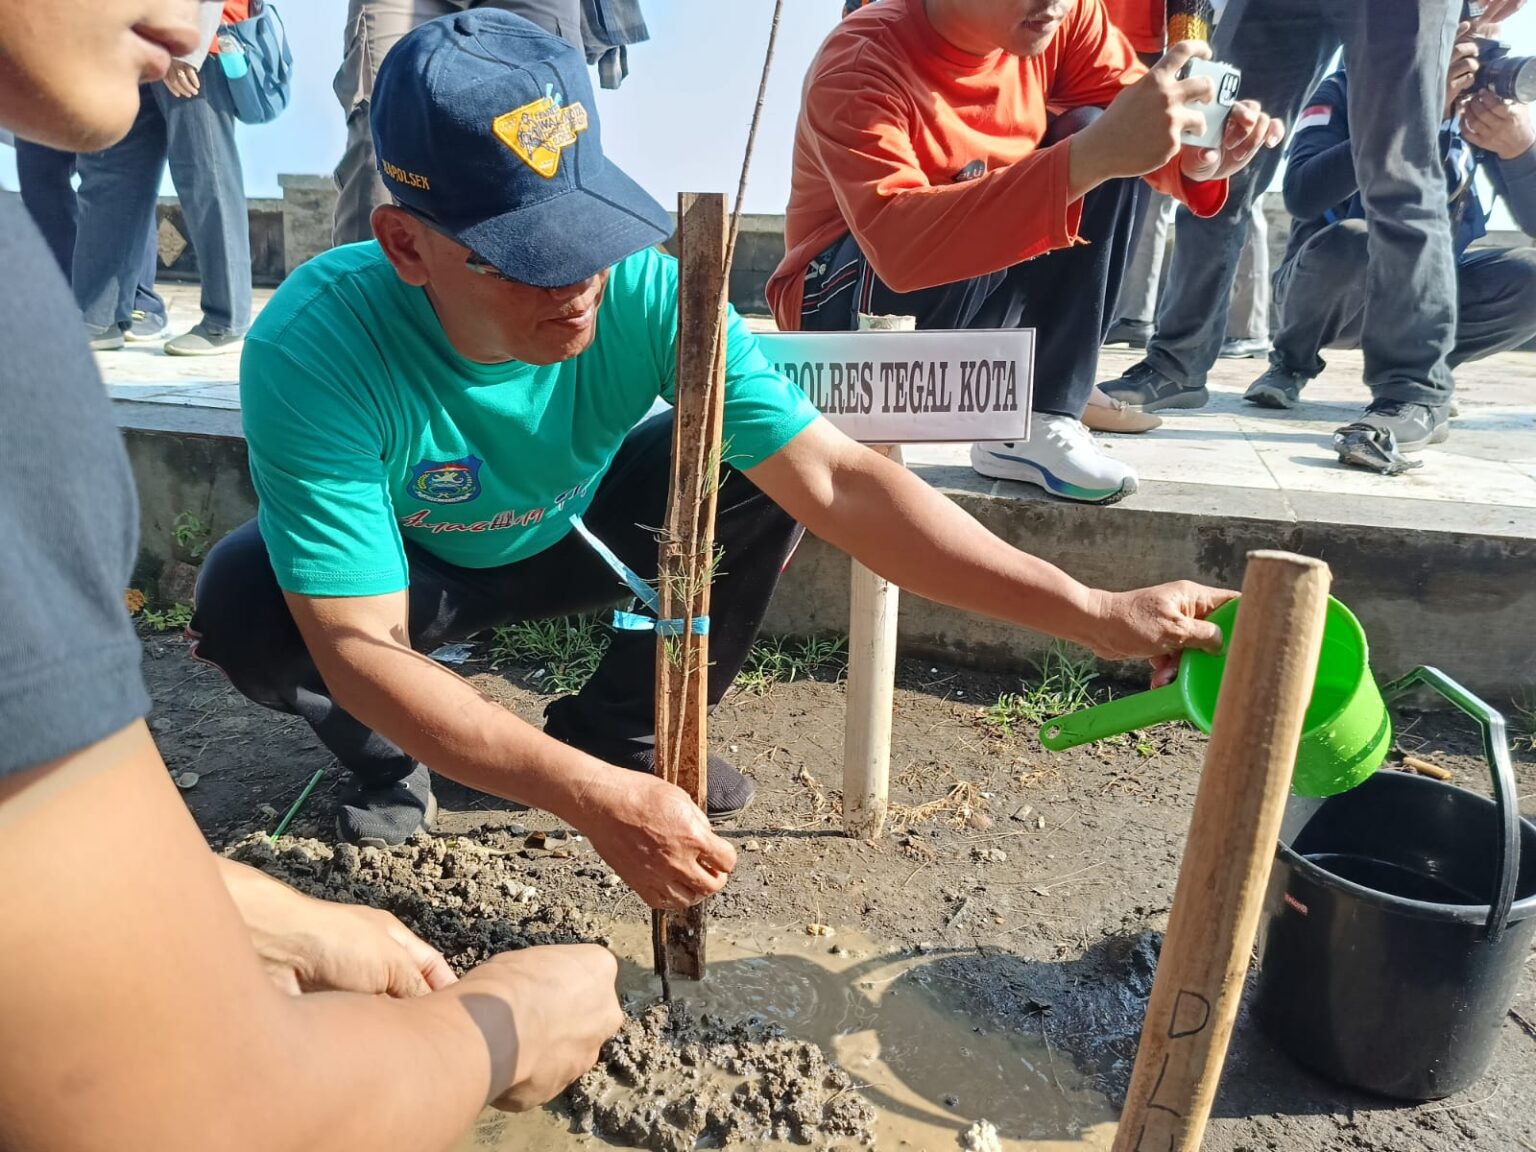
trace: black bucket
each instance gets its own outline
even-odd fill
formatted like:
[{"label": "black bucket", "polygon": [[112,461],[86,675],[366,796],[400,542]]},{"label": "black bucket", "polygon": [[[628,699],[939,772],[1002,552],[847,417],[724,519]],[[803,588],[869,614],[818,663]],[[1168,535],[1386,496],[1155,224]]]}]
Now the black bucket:
[{"label": "black bucket", "polygon": [[1496,801],[1436,780],[1384,770],[1351,791],[1323,799],[1291,798],[1266,897],[1263,943],[1255,1011],[1263,1028],[1298,1062],[1339,1083],[1383,1095],[1416,1101],[1440,1098],[1470,1086],[1486,1070],[1536,933],[1536,825],[1520,818],[1502,716],[1434,669],[1422,668],[1383,690],[1388,700],[1421,683],[1436,689],[1481,723]]}]

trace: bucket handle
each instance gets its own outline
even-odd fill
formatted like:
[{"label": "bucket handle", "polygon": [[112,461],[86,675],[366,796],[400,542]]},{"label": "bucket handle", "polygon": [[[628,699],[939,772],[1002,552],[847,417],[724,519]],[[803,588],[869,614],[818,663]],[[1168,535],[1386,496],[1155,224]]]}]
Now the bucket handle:
[{"label": "bucket handle", "polygon": [[1430,688],[1479,723],[1482,733],[1485,758],[1490,768],[1501,830],[1498,884],[1495,899],[1491,901],[1486,933],[1489,944],[1497,941],[1507,925],[1514,900],[1520,864],[1520,827],[1517,788],[1510,758],[1504,716],[1487,703],[1434,667],[1421,666],[1382,688],[1384,700],[1393,701],[1420,685]]}]

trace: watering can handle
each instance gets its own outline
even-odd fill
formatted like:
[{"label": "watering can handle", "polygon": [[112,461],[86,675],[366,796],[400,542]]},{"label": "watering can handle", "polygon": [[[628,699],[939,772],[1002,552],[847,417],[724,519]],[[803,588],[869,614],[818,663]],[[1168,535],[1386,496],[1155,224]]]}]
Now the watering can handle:
[{"label": "watering can handle", "polygon": [[1505,721],[1501,713],[1436,668],[1422,665],[1383,688],[1383,697],[1389,701],[1400,698],[1417,686],[1429,687],[1479,723],[1482,732],[1485,758],[1490,766],[1501,831],[1498,884],[1486,927],[1487,938],[1490,944],[1499,938],[1507,925],[1514,900],[1520,865],[1520,828],[1517,787],[1510,760]]},{"label": "watering can handle", "polygon": [[1119,698],[1073,713],[1046,721],[1040,729],[1040,742],[1049,750],[1060,751],[1098,740],[1154,725],[1188,718],[1182,690],[1175,684]]}]

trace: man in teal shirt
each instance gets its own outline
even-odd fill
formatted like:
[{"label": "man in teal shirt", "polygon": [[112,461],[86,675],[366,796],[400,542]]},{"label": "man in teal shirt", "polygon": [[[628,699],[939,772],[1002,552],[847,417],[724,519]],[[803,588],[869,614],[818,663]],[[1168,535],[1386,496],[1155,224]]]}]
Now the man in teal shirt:
[{"label": "man in teal shirt", "polygon": [[[654,248],[672,229],[665,211],[604,157],[584,63],[576,49],[515,16],[483,8],[429,22],[405,37],[382,64],[371,105],[376,156],[395,202],[374,212],[376,243],[338,248],[306,264],[280,288],[246,339],[241,402],[260,514],[210,553],[197,595],[196,648],[252,700],[303,716],[355,778],[338,814],[338,833],[360,843],[396,844],[431,819],[429,766],[475,788],[549,810],[588,835],[597,850],[653,907],[684,907],[721,888],[735,855],[681,791],[653,776],[654,636],[620,631],[586,688],[549,706],[543,735],[420,653],[499,623],[595,610],[625,599],[623,586],[588,540],[588,532],[644,578],[653,580],[669,470],[671,415],[646,416],[673,389],[677,265]],[[734,312],[728,330],[725,437],[717,533],[723,553],[712,595],[710,701],[719,701],[747,655],[781,568],[805,526],[913,592],[1084,643],[1107,656],[1152,656],[1166,674],[1180,647],[1219,645],[1219,632],[1201,618],[1228,595],[1184,582],[1122,594],[1092,590],[998,539],[906,470],[843,437],[770,365]],[[711,757],[709,817],[726,818],[751,799],[751,783],[725,761]]]}]

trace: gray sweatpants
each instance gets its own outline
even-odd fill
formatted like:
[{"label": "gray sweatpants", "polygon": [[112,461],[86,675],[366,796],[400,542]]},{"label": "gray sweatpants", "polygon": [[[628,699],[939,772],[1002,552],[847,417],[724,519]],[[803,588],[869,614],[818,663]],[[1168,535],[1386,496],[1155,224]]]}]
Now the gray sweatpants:
[{"label": "gray sweatpants", "polygon": [[[1368,230],[1367,221],[1347,218],[1316,233],[1281,268],[1275,280],[1281,318],[1270,360],[1278,366],[1309,377],[1320,374],[1325,365],[1318,352],[1324,348],[1359,348],[1366,306]],[[1470,249],[1456,263],[1458,294],[1455,343],[1447,359],[1450,367],[1518,347],[1536,336],[1536,248],[1490,248]]]},{"label": "gray sweatpants", "polygon": [[499,8],[523,16],[581,48],[581,0],[349,0],[344,59],[332,85],[346,115],[347,143],[334,175],[339,192],[332,238],[337,245],[373,239],[370,217],[374,207],[388,202],[389,196],[376,168],[369,123],[369,107],[375,76],[386,53],[408,32],[431,19],[473,8]]},{"label": "gray sweatpants", "polygon": [[[1366,383],[1376,397],[1437,404],[1447,401],[1453,385],[1446,359],[1455,339],[1456,280],[1438,139],[1450,49],[1460,5],[1446,0],[1231,0],[1217,32],[1216,56],[1242,69],[1242,96],[1252,98],[1290,125],[1342,42],[1349,76],[1349,115],[1356,171],[1371,224],[1361,333]],[[1217,216],[1203,220],[1180,208],[1169,278],[1146,359],[1159,372],[1189,387],[1203,384],[1225,333],[1231,290],[1254,199],[1269,185],[1280,160],[1279,150],[1268,150],[1231,180],[1228,203]]]}]

